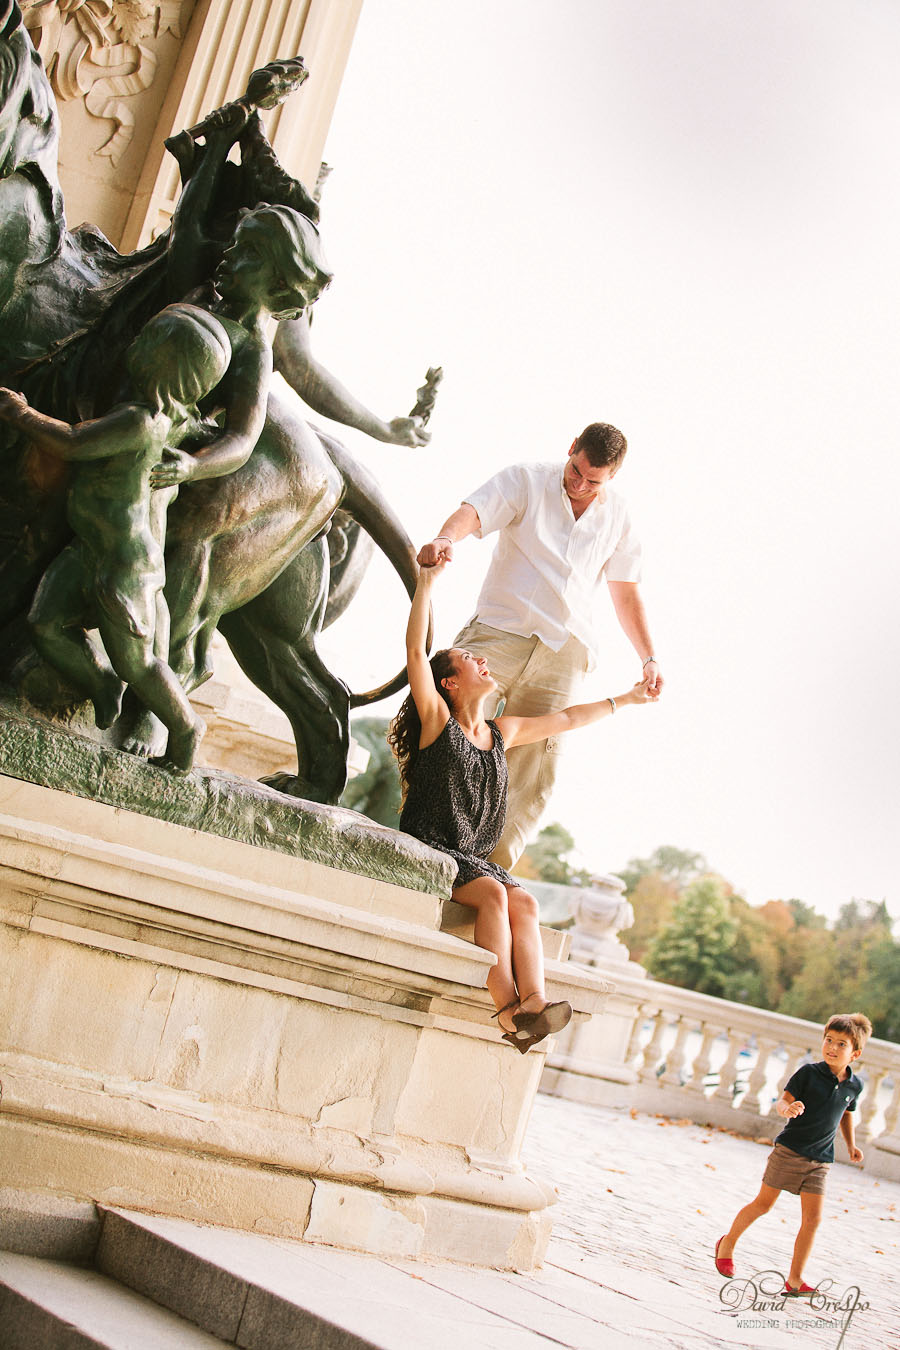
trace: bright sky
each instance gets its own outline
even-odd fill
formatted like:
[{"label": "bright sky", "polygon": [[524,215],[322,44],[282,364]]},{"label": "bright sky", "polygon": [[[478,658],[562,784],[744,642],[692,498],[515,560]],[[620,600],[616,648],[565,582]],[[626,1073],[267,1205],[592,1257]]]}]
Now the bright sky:
[{"label": "bright sky", "polygon": [[[587,421],[613,421],[631,445],[616,486],[627,496],[646,546],[645,597],[667,687],[662,701],[576,734],[550,814],[571,829],[589,866],[610,871],[664,843],[698,851],[753,903],[796,895],[832,915],[849,897],[885,899],[900,916],[897,762],[898,574],[898,239],[900,235],[900,7],[892,0],[557,0],[366,0],[325,155],[334,168],[323,203],[323,237],[337,279],[315,313],[315,351],[355,393],[387,418],[408,411],[427,364],[446,368],[429,450],[415,452],[344,437],[375,472],[417,544],[431,537],[460,498],[508,461],[559,459]],[[401,665],[406,598],[388,572],[374,567],[349,618],[327,635],[326,656],[355,687],[380,681]],[[472,609],[492,543],[467,540],[435,594],[439,645],[447,645]],[[603,595],[599,618],[606,654],[587,696],[620,693],[638,677],[638,664]]]}]

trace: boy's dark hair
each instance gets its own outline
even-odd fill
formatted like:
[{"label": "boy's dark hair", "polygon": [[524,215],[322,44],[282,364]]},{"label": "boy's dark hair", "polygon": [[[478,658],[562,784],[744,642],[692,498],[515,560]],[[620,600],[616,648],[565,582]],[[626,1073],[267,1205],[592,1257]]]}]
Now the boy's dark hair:
[{"label": "boy's dark hair", "polygon": [[836,1031],[848,1036],[851,1040],[855,1051],[862,1051],[866,1042],[872,1034],[872,1025],[868,1018],[860,1013],[833,1015],[828,1021],[825,1027],[825,1032]]},{"label": "boy's dark hair", "polygon": [[612,425],[598,422],[590,424],[585,428],[575,442],[575,453],[582,451],[593,468],[608,467],[616,467],[620,464],[627,450],[627,441],[622,433]]}]

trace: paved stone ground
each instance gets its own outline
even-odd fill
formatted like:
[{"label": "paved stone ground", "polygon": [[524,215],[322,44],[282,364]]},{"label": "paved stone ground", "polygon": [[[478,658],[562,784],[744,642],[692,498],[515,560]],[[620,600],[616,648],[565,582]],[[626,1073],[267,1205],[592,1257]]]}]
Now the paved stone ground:
[{"label": "paved stone ground", "polygon": [[[710,1350],[714,1347],[809,1347],[813,1350],[899,1350],[900,1339],[900,1184],[880,1181],[849,1165],[832,1168],[824,1218],[806,1275],[809,1284],[832,1279],[832,1300],[858,1287],[860,1304],[850,1318],[832,1307],[815,1310],[804,1300],[768,1299],[771,1306],[754,1308],[746,1285],[724,1303],[725,1283],[713,1266],[713,1244],[739,1208],[756,1194],[768,1149],[760,1143],[697,1125],[538,1097],[523,1153],[530,1168],[553,1177],[560,1194],[546,1265],[536,1276],[505,1275],[434,1263],[385,1261],[316,1249],[323,1278],[346,1277],[358,1314],[368,1313],[353,1325],[388,1350],[549,1350],[553,1347],[584,1350]],[[738,1275],[751,1279],[760,1271],[786,1272],[799,1217],[799,1200],[784,1194],[771,1212],[749,1230],[738,1250]]]}]

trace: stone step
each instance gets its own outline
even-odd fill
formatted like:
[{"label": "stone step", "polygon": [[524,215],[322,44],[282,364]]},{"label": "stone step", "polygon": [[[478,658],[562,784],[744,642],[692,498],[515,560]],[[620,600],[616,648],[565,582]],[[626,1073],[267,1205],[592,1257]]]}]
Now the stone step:
[{"label": "stone step", "polygon": [[103,1209],[103,1224],[95,1260],[102,1274],[203,1328],[214,1338],[210,1344],[236,1344],[247,1350],[376,1350],[386,1342],[370,1340],[367,1333],[372,1304],[363,1299],[361,1308],[352,1306],[357,1290],[345,1280],[338,1289],[329,1273],[327,1250],[318,1260],[306,1245],[125,1210]]},{"label": "stone step", "polygon": [[9,1252],[0,1252],[0,1342],[5,1350],[213,1350],[223,1344],[219,1338],[96,1271]]}]

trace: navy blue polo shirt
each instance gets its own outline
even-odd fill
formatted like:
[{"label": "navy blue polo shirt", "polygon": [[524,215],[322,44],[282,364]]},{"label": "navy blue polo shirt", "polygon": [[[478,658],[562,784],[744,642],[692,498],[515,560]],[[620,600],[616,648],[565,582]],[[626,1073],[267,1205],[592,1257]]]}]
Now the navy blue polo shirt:
[{"label": "navy blue polo shirt", "polygon": [[837,1080],[826,1061],[802,1065],[791,1077],[783,1089],[795,1099],[803,1102],[805,1109],[803,1114],[790,1120],[774,1141],[811,1160],[829,1163],[834,1162],[834,1138],[844,1111],[855,1111],[857,1099],[863,1090],[863,1082],[851,1072],[842,1080]]}]

